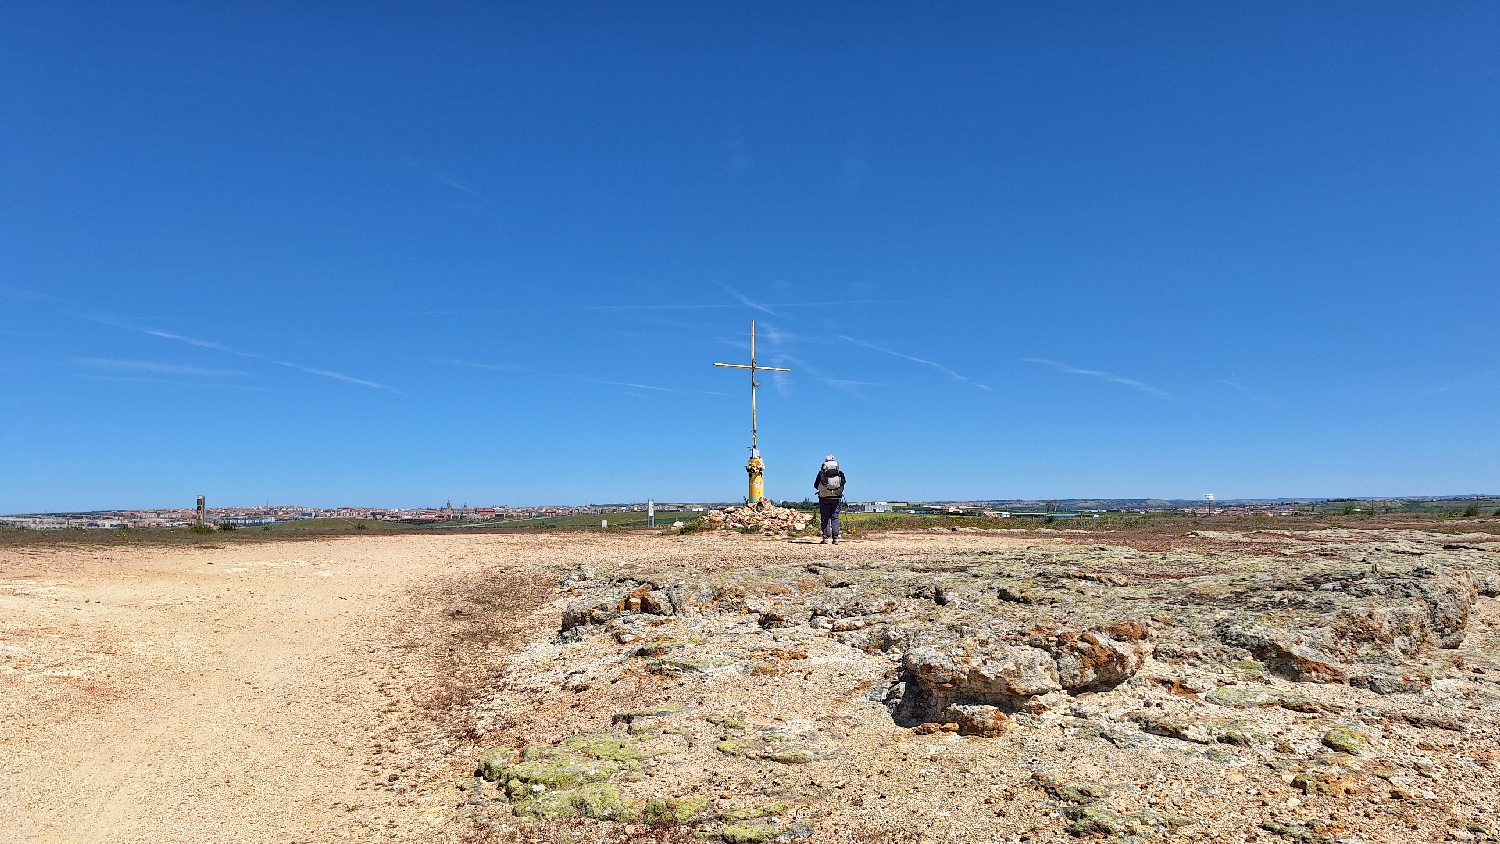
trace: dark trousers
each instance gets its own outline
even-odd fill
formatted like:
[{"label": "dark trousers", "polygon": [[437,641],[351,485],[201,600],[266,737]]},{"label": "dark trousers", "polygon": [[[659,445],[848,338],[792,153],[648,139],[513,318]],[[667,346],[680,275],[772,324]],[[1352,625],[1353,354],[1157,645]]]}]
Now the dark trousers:
[{"label": "dark trousers", "polygon": [[840,531],[839,511],[842,501],[837,498],[823,498],[818,501],[822,527],[822,534],[825,539],[830,537],[838,538]]}]

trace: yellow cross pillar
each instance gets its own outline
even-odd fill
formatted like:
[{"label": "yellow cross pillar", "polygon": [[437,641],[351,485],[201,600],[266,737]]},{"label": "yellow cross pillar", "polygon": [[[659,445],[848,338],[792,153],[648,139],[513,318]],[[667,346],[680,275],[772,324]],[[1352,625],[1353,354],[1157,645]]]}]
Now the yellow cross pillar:
[{"label": "yellow cross pillar", "polygon": [[748,475],[748,502],[752,504],[759,502],[762,498],[764,493],[764,463],[757,450],[752,450],[752,455],[747,463],[746,468]]}]

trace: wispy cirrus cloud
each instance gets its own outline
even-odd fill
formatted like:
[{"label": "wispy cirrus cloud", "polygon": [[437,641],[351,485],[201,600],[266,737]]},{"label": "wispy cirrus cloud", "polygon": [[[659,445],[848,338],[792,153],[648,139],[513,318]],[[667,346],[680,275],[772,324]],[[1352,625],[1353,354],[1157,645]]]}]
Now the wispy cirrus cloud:
[{"label": "wispy cirrus cloud", "polygon": [[0,294],[13,298],[35,301],[61,304],[62,300],[56,297],[6,283],[0,281]]},{"label": "wispy cirrus cloud", "polygon": [[778,316],[784,316],[774,310],[816,307],[846,307],[872,305],[913,304],[910,300],[880,299],[848,299],[842,300],[761,303],[757,302],[676,304],[622,304],[600,305],[578,304],[517,306],[513,307],[456,310],[452,309],[388,312],[416,316],[474,316],[542,312],[594,311],[651,312],[739,310],[749,308]]},{"label": "wispy cirrus cloud", "polygon": [[719,392],[681,389],[631,382],[621,382],[568,373],[553,372],[515,365],[486,363],[447,359],[441,359],[434,362],[450,366],[496,371],[517,372],[617,387],[646,390],[656,392],[689,395],[704,395],[723,396],[728,394]]},{"label": "wispy cirrus cloud", "polygon": [[1488,371],[1485,371],[1454,382],[1424,391],[1421,395],[1425,396],[1437,394],[1475,385],[1489,378],[1492,373]]},{"label": "wispy cirrus cloud", "polygon": [[[137,324],[132,321],[109,315],[72,313],[67,315],[159,338],[207,349],[248,359],[261,360],[309,374],[372,388],[400,392],[393,387],[371,380],[356,377],[332,370],[274,358],[270,356],[238,349],[219,343]],[[0,282],[0,294],[12,297],[52,303],[60,305],[66,304],[56,297]],[[177,373],[182,374],[203,374],[199,373]]]},{"label": "wispy cirrus cloud", "polygon": [[1227,379],[1216,379],[1215,383],[1226,386],[1239,392],[1248,400],[1270,408],[1279,408],[1283,405],[1281,401],[1262,396],[1257,391],[1242,383]]},{"label": "wispy cirrus cloud", "polygon": [[358,378],[334,371],[311,367],[291,362],[276,360],[271,361],[277,365],[307,373],[376,389],[389,390],[394,391],[395,388],[373,381]]},{"label": "wispy cirrus cloud", "polygon": [[772,361],[773,366],[785,356],[785,350],[793,347],[800,343],[810,342],[813,338],[784,330],[776,324],[767,322],[760,325],[758,333],[766,347],[766,351],[763,355],[758,351],[758,355]]},{"label": "wispy cirrus cloud", "polygon": [[407,162],[409,166],[454,189],[470,195],[487,204],[491,202],[490,198],[468,181],[453,173],[414,159]]},{"label": "wispy cirrus cloud", "polygon": [[90,316],[85,318],[106,324],[152,336],[250,359],[267,361],[276,365],[315,375],[371,388],[399,392],[394,387],[370,380],[359,378],[335,371],[277,359],[267,355],[236,349],[226,345],[185,335],[137,325],[129,321],[111,317]]},{"label": "wispy cirrus cloud", "polygon": [[1134,379],[1127,378],[1104,371],[1084,369],[1047,359],[1033,358],[1022,358],[1021,361],[1046,366],[1064,373],[1100,378],[1109,382],[1131,387],[1163,399],[1176,400],[1173,396],[1147,383]]},{"label": "wispy cirrus cloud", "polygon": [[844,335],[839,335],[840,338],[850,343],[934,368],[957,380],[964,382],[983,390],[994,392],[993,388],[965,376],[943,365],[936,362],[892,350],[879,345]]},{"label": "wispy cirrus cloud", "polygon": [[250,373],[242,371],[204,368],[151,361],[127,360],[104,358],[85,357],[70,359],[76,363],[90,367],[112,370],[209,377],[247,377]]},{"label": "wispy cirrus cloud", "polygon": [[864,387],[884,387],[884,384],[877,382],[870,382],[846,379],[828,378],[822,378],[823,383],[835,389],[864,398],[865,394],[858,389]]},{"label": "wispy cirrus cloud", "polygon": [[183,381],[164,378],[133,376],[116,376],[81,374],[76,377],[97,381],[160,384],[196,388],[226,389],[270,392],[266,388],[242,384],[227,383],[220,381]]},{"label": "wispy cirrus cloud", "polygon": [[[883,387],[885,384],[833,377],[814,365],[799,357],[784,355],[777,358],[777,363],[793,369],[796,374],[804,374],[821,383],[836,390],[860,398],[866,397],[859,387]],[[791,382],[789,374],[781,373],[773,373],[774,384],[785,393],[790,391]]]},{"label": "wispy cirrus cloud", "polygon": [[141,328],[123,323],[119,321],[112,321],[111,324],[161,338],[173,340],[195,346],[214,350],[249,358],[260,358],[260,355],[238,351],[223,345],[172,333],[148,328]]},{"label": "wispy cirrus cloud", "polygon": [[526,367],[516,365],[483,363],[449,359],[441,359],[434,362],[449,366],[473,368],[486,370],[499,371],[528,371]]},{"label": "wispy cirrus cloud", "polygon": [[744,306],[778,317],[783,315],[771,309],[771,307],[753,300],[726,284],[714,282]]}]

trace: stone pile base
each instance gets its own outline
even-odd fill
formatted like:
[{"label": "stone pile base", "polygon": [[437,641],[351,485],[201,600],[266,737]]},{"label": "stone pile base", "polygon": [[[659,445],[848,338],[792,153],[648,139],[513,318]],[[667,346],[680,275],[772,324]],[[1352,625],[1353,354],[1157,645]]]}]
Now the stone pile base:
[{"label": "stone pile base", "polygon": [[765,498],[758,502],[740,507],[732,507],[707,513],[704,518],[705,525],[711,529],[745,530],[753,529],[763,533],[774,534],[805,530],[810,519],[809,514],[794,509],[779,507]]}]

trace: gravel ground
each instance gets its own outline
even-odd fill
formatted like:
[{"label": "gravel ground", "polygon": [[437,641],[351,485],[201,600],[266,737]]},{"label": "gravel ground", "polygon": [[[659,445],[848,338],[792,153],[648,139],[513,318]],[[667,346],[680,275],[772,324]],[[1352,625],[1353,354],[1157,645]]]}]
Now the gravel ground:
[{"label": "gravel ground", "polygon": [[[1492,596],[1500,560],[1490,536],[1438,536],[1409,531],[1226,532],[1133,542],[1117,534],[1029,530],[890,533],[828,546],[793,537],[613,534],[357,537],[189,548],[19,547],[0,551],[0,826],[22,841],[832,841],[1358,841],[1495,840],[1500,606]],[[1021,653],[1052,667],[1026,675],[1004,661]],[[976,661],[967,675],[942,674],[954,659]]]}]

